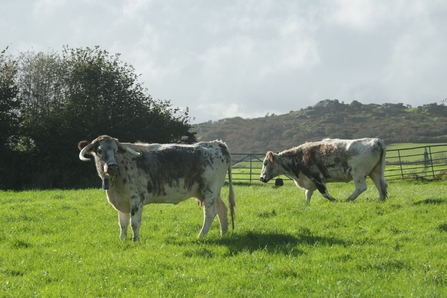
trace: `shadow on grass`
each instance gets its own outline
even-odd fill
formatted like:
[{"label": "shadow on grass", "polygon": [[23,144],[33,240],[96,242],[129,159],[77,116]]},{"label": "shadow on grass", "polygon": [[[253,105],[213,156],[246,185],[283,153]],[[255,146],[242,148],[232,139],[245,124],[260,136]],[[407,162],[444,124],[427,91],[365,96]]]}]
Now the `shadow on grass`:
[{"label": "shadow on grass", "polygon": [[298,240],[295,236],[289,234],[249,232],[251,231],[240,234],[233,234],[217,239],[211,239],[205,242],[217,245],[226,246],[229,250],[231,255],[235,255],[244,252],[248,252],[252,253],[256,251],[265,251],[271,253],[281,253],[289,255],[300,255],[304,253],[303,251],[297,248]]},{"label": "shadow on grass", "polygon": [[432,204],[433,205],[446,204],[447,202],[447,200],[443,199],[435,198],[426,198],[428,199],[421,200],[414,203],[412,204],[415,205],[428,205]]},{"label": "shadow on grass", "polygon": [[258,251],[263,251],[274,254],[282,253],[281,254],[296,256],[302,255],[305,253],[299,246],[305,245],[310,246],[326,245],[330,246],[335,244],[340,245],[347,245],[345,241],[331,237],[324,237],[311,234],[305,232],[301,232],[296,235],[268,232],[262,233],[249,231],[241,234],[234,234],[217,239],[209,239],[204,241],[207,243],[211,243],[217,245],[226,246],[229,250],[231,255],[235,255],[244,252],[252,253]]}]

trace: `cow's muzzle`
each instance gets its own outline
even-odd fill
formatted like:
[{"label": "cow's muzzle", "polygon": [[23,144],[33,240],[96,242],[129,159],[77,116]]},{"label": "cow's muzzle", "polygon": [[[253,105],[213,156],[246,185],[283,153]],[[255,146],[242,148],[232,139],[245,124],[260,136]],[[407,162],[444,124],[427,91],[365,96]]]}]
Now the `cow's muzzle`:
[{"label": "cow's muzzle", "polygon": [[119,168],[117,164],[104,164],[104,172],[109,175],[112,176],[118,174],[119,170]]},{"label": "cow's muzzle", "polygon": [[265,177],[260,177],[260,181],[264,183],[266,183],[270,180],[263,178]]}]

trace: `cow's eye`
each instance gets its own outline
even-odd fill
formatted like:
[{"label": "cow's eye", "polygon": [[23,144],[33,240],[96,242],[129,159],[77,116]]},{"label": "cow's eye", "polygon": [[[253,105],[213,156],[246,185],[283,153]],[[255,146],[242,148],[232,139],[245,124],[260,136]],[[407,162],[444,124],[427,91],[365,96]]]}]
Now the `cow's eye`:
[{"label": "cow's eye", "polygon": [[102,154],[102,149],[100,148],[98,148],[97,152],[98,154]]}]

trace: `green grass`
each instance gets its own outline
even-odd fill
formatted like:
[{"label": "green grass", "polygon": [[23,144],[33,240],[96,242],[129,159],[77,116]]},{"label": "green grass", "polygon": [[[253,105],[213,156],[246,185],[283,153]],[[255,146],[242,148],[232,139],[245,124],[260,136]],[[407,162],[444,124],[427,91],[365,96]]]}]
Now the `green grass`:
[{"label": "green grass", "polygon": [[[5,297],[122,297],[307,297],[445,297],[447,293],[447,184],[443,182],[423,183],[391,181],[389,189],[389,199],[379,203],[377,191],[372,186],[352,204],[343,201],[353,190],[353,183],[329,184],[329,192],[340,200],[332,204],[315,192],[310,205],[306,204],[303,191],[289,183],[277,189],[272,184],[248,186],[236,185],[237,207],[236,229],[220,238],[217,219],[213,224],[208,236],[202,239],[196,239],[202,223],[202,211],[192,199],[178,205],[147,205],[144,210],[140,242],[120,241],[116,212],[106,201],[104,192],[100,190],[0,192],[0,296]],[[226,196],[228,189],[224,186],[222,195]]]}]

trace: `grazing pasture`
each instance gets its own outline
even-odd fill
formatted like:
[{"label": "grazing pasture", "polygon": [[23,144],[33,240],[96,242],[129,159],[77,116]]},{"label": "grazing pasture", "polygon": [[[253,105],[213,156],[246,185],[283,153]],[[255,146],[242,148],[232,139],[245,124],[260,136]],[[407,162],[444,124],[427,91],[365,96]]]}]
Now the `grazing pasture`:
[{"label": "grazing pasture", "polygon": [[[2,297],[69,297],[74,296],[115,297],[119,296],[154,297],[307,297],[447,297],[447,183],[441,182],[390,181],[388,201],[378,201],[377,191],[368,178],[368,189],[353,202],[348,203],[343,200],[352,192],[352,183],[331,183],[331,193],[340,200],[333,203],[316,194],[311,203],[306,205],[304,193],[290,182],[277,189],[272,181],[266,185],[235,185],[236,199],[236,229],[221,237],[219,233],[219,223],[215,220],[207,236],[202,239],[195,238],[202,225],[202,210],[193,199],[178,205],[147,205],[143,214],[140,242],[121,241],[117,235],[118,221],[115,210],[107,203],[104,192],[98,189],[64,191],[60,190],[44,191],[0,192],[0,292]],[[224,187],[222,195],[227,196],[228,188]]]}]

